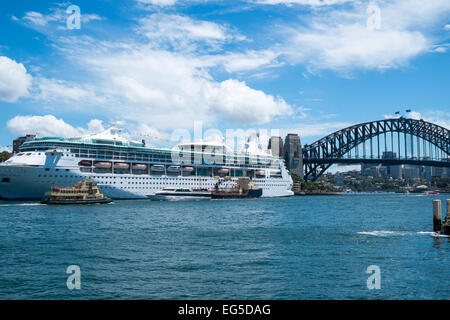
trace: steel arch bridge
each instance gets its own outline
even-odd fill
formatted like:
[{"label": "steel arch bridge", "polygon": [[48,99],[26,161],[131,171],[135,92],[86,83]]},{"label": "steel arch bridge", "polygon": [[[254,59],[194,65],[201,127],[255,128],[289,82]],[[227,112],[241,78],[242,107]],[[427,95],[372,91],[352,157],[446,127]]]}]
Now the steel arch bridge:
[{"label": "steel arch bridge", "polygon": [[435,124],[421,120],[417,120],[400,117],[396,118],[363,123],[344,128],[303,147],[302,154],[304,178],[310,180],[315,180],[319,177],[333,164],[350,164],[369,163],[387,165],[396,165],[407,164],[440,167],[450,167],[450,130]]}]

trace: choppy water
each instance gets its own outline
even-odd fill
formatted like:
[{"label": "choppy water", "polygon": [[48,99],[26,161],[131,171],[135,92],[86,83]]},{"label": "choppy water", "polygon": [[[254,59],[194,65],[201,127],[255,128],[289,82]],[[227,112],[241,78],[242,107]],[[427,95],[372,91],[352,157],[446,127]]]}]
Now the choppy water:
[{"label": "choppy water", "polygon": [[[0,202],[0,299],[118,299],[391,299],[450,299],[450,238],[436,237],[432,232],[432,199],[440,198],[444,200],[450,196],[423,197],[388,194],[361,194],[338,197],[296,197],[273,199],[175,202],[119,201],[109,205],[60,207],[28,203]],[[66,268],[70,265],[78,265],[81,269],[81,290],[68,290]],[[381,290],[368,290],[366,268],[371,265],[379,265],[381,272]]]}]

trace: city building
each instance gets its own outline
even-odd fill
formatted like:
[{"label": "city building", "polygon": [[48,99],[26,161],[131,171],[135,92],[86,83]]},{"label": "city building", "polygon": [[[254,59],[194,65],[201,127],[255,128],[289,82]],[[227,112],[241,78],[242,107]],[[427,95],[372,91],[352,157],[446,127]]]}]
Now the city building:
[{"label": "city building", "polygon": [[37,135],[27,134],[26,136],[17,138],[18,139],[13,140],[13,154],[15,154],[19,152],[19,149],[22,144],[27,141],[33,140],[36,136]]},{"label": "city building", "polygon": [[379,168],[380,168],[380,165],[378,164],[363,164],[365,163],[361,164],[361,174],[365,176],[368,176],[377,177],[381,176]]},{"label": "city building", "polygon": [[442,177],[446,176],[446,168],[442,167],[431,167],[431,176],[434,177]]},{"label": "city building", "polygon": [[[395,179],[401,179],[402,177],[402,166],[400,165],[389,165],[391,166],[386,166],[386,175],[391,177]],[[397,157],[395,152],[389,151],[385,151],[384,153],[383,151],[382,158],[385,159],[396,159]]]},{"label": "city building", "polygon": [[300,138],[297,134],[287,134],[284,145],[284,157],[287,169],[292,173],[296,174],[303,177],[303,167],[302,148]]},{"label": "city building", "polygon": [[404,165],[402,169],[402,173],[403,179],[418,179],[420,178],[420,174],[419,167],[414,165]]},{"label": "city building", "polygon": [[273,136],[269,139],[268,149],[271,150],[272,155],[276,157],[280,157],[284,158],[284,149],[283,142],[281,137]]}]

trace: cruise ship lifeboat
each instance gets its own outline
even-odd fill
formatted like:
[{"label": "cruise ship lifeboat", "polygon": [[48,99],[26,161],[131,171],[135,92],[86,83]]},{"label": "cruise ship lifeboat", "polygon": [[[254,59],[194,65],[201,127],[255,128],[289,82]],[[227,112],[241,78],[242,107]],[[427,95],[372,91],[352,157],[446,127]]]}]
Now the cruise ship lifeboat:
[{"label": "cruise ship lifeboat", "polygon": [[127,169],[131,166],[127,163],[115,162],[114,165],[114,169]]},{"label": "cruise ship lifeboat", "polygon": [[79,166],[91,167],[90,166],[92,165],[92,161],[88,160],[83,160],[79,162]]},{"label": "cruise ship lifeboat", "polygon": [[265,176],[265,171],[263,170],[255,170],[255,174],[258,176]]},{"label": "cruise ship lifeboat", "polygon": [[180,172],[180,166],[170,166],[167,168],[167,172],[172,173],[176,173]]},{"label": "cruise ship lifeboat", "polygon": [[147,169],[147,165],[145,164],[133,164],[132,169],[135,170],[145,170]]},{"label": "cruise ship lifeboat", "polygon": [[165,168],[164,169],[164,165],[152,165],[151,167],[151,171],[158,172],[164,172]]},{"label": "cruise ship lifeboat", "polygon": [[100,162],[95,162],[94,166],[97,168],[100,168],[107,169],[111,168],[112,163],[110,162],[104,162],[98,161]]},{"label": "cruise ship lifeboat", "polygon": [[229,169],[227,168],[220,168],[219,170],[218,168],[218,173],[224,175],[229,173]]},{"label": "cruise ship lifeboat", "polygon": [[184,172],[192,172],[194,171],[194,167],[190,167],[186,166],[187,167],[183,167],[182,170]]}]

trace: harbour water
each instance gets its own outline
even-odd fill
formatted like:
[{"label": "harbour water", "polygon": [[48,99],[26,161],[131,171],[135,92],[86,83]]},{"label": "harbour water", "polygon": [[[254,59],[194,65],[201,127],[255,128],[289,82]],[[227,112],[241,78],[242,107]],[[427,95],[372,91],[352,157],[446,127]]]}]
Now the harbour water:
[{"label": "harbour water", "polygon": [[[121,201],[106,205],[82,206],[49,206],[31,203],[0,202],[0,299],[450,299],[450,238],[432,235],[432,199],[446,200],[450,195],[424,196],[389,194],[353,194],[336,197],[301,197],[179,202]],[[66,285],[68,265],[79,265],[81,272],[81,290],[69,290]],[[381,289],[367,289],[367,268],[371,265],[378,265],[381,271]]]}]

